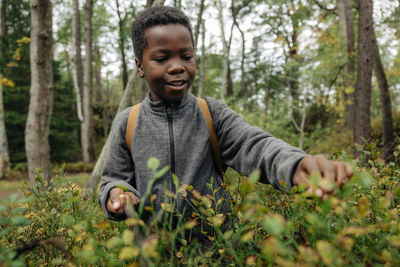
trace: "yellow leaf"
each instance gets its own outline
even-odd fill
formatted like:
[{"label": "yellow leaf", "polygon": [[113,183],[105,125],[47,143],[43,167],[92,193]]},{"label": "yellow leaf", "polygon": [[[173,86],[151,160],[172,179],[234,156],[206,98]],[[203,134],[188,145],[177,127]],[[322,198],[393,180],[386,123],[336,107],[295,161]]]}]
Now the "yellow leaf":
[{"label": "yellow leaf", "polygon": [[127,260],[132,259],[138,256],[139,254],[139,250],[135,247],[124,247],[119,254],[119,258],[122,260]]}]

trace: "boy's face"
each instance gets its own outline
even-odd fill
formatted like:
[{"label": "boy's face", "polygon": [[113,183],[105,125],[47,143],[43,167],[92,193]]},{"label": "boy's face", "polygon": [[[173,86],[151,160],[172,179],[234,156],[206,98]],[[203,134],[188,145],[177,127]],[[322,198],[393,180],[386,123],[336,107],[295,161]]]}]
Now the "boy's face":
[{"label": "boy's face", "polygon": [[196,71],[196,66],[194,57],[193,44],[189,30],[185,26],[178,24],[169,24],[167,25],[161,25],[152,27],[145,30],[145,36],[147,44],[143,51],[142,60],[135,59],[138,72],[141,77],[146,79],[150,88],[151,97],[153,101],[164,100],[171,102],[179,101],[183,98],[192,84]]}]

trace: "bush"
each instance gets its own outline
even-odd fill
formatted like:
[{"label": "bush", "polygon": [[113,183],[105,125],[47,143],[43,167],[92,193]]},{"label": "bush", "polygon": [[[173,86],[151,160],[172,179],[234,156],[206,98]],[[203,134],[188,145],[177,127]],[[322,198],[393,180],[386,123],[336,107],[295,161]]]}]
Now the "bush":
[{"label": "bush", "polygon": [[[291,194],[284,194],[268,186],[259,184],[257,172],[247,178],[228,172],[226,187],[232,194],[232,221],[219,211],[213,195],[201,196],[188,186],[178,185],[178,180],[174,178],[179,193],[165,192],[174,198],[178,194],[194,194],[191,203],[197,208],[190,220],[184,220],[172,205],[164,204],[161,211],[165,216],[156,216],[156,221],[148,225],[141,220],[142,210],[152,210],[142,204],[137,211],[131,209],[128,213],[130,218],[122,222],[107,221],[94,199],[86,201],[81,199],[80,189],[66,182],[61,175],[51,180],[49,184],[43,183],[38,173],[38,186],[25,188],[25,198],[12,197],[0,205],[0,263],[20,265],[26,262],[30,265],[93,265],[108,266],[134,264],[155,266],[176,265],[206,265],[210,266],[229,265],[275,265],[280,266],[307,265],[316,266],[369,265],[382,265],[395,266],[400,264],[400,227],[399,222],[400,204],[400,168],[394,164],[385,165],[370,152],[366,152],[369,156],[368,161],[352,161],[356,172],[353,179],[334,195],[324,201],[309,195],[300,187],[294,187]],[[203,243],[188,242],[185,233],[200,223],[212,228],[206,235]],[[168,168],[157,169],[157,160],[150,164],[155,172],[152,182],[166,172]],[[220,230],[225,219],[233,226],[226,231]],[[312,177],[314,187],[320,183],[319,177]],[[173,227],[170,218],[178,218],[178,224]],[[341,158],[343,154],[336,152],[332,157]],[[18,258],[15,251],[24,251]],[[150,192],[143,198],[152,197]]]}]

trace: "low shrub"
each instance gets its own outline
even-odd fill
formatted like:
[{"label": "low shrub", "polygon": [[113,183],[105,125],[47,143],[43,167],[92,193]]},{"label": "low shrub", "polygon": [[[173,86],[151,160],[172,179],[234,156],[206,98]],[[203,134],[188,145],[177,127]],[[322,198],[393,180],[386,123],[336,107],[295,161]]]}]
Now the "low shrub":
[{"label": "low shrub", "polygon": [[[201,196],[190,187],[180,184],[175,177],[177,193],[165,192],[173,198],[180,194],[192,193],[194,197],[190,203],[197,208],[190,219],[184,219],[172,205],[163,204],[161,214],[165,216],[155,216],[153,223],[145,224],[141,216],[143,210],[152,211],[151,205],[147,207],[143,204],[136,210],[128,210],[129,219],[121,222],[107,221],[95,199],[84,201],[81,196],[81,190],[58,175],[47,184],[43,182],[39,173],[37,177],[38,185],[33,187],[26,185],[24,199],[14,195],[0,205],[0,263],[18,266],[25,264],[36,266],[41,265],[94,265],[107,266],[135,264],[141,266],[191,265],[216,266],[222,265],[243,266],[247,265],[308,266],[379,265],[398,266],[400,262],[400,168],[393,163],[385,165],[370,153],[367,161],[352,161],[355,172],[353,179],[341,189],[336,188],[338,194],[323,201],[306,193],[303,187],[294,187],[289,194],[282,193],[269,186],[259,184],[257,172],[246,178],[229,171],[226,175],[226,187],[231,193],[232,220],[219,212],[213,195]],[[203,243],[189,242],[185,233],[200,223],[212,229],[207,232]],[[167,167],[159,169],[155,159],[149,165],[154,171],[153,181],[167,171]],[[333,186],[322,183],[320,177],[311,177],[312,186]],[[220,230],[225,219],[233,226],[224,231]],[[331,157],[341,159],[345,154],[336,152]],[[149,192],[145,198],[154,199]],[[173,224],[173,217],[179,223]]]}]

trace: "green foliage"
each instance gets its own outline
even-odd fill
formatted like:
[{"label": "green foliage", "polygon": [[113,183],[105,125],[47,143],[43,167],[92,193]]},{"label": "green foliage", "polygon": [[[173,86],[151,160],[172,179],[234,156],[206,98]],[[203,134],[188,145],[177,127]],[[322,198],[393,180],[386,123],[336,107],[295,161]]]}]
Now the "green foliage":
[{"label": "green foliage", "polygon": [[[94,200],[82,201],[79,188],[68,182],[61,176],[56,176],[48,184],[44,183],[38,172],[37,185],[24,187],[25,197],[14,195],[0,203],[0,262],[14,266],[37,265],[121,265],[135,264],[153,266],[180,265],[266,265],[291,266],[295,264],[317,266],[396,265],[400,264],[400,228],[399,224],[400,178],[399,166],[392,164],[385,165],[376,158],[376,154],[372,150],[364,152],[371,157],[367,162],[353,161],[356,173],[351,181],[338,191],[337,196],[331,196],[325,201],[310,196],[301,188],[292,188],[293,194],[284,194],[270,187],[258,183],[258,172],[253,173],[248,179],[229,171],[226,176],[228,182],[225,186],[232,194],[232,219],[219,211],[219,206],[214,195],[202,196],[190,186],[179,184],[175,193],[165,192],[174,200],[180,193],[184,198],[191,194],[195,197],[189,201],[195,210],[191,219],[185,220],[174,207],[173,202],[163,204],[159,215],[147,225],[133,209],[129,218],[121,222],[106,221],[101,210]],[[209,228],[202,243],[188,241],[186,233],[200,224]],[[153,179],[157,179],[159,171],[157,162],[154,158],[149,164],[155,174]],[[150,196],[145,208],[149,212],[154,197]],[[224,231],[220,228],[227,223],[233,225]],[[342,159],[343,153],[334,153],[334,158]],[[25,251],[16,258],[17,248]],[[172,224],[172,217],[178,218],[178,223]],[[32,248],[27,248],[28,244],[37,244]],[[213,179],[208,186],[212,188]]]}]

